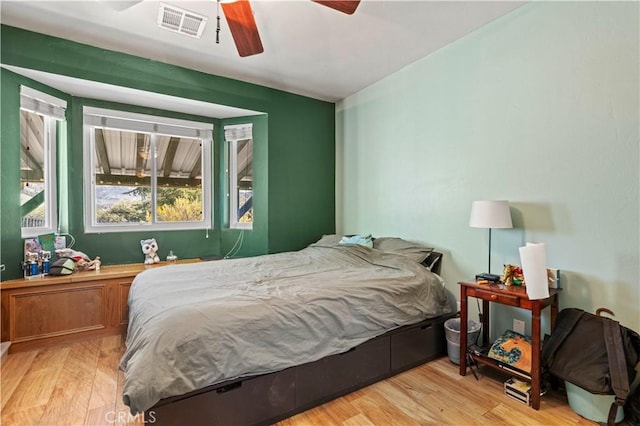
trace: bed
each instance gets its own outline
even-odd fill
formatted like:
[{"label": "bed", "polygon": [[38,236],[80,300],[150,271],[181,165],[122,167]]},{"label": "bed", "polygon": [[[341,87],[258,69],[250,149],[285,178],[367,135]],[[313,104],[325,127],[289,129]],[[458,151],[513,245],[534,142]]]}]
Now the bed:
[{"label": "bed", "polygon": [[125,374],[123,398],[133,414],[144,412],[146,420],[158,424],[269,424],[447,353],[442,323],[451,316],[451,307],[441,279],[436,273],[440,256],[427,248],[395,238],[377,239],[373,248],[345,242],[342,236],[330,235],[300,251],[247,258],[171,266],[147,270],[135,278],[129,296],[129,324],[126,346],[120,365]]}]

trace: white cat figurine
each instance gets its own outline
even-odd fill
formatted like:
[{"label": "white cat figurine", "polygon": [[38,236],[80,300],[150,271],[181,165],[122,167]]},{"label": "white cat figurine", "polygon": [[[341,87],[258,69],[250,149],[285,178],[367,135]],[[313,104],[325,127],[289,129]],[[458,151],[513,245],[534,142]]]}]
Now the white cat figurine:
[{"label": "white cat figurine", "polygon": [[143,254],[145,254],[145,259],[144,264],[150,264],[159,263],[161,258],[157,255],[158,249],[157,241],[153,238],[149,239],[143,240],[140,241],[142,249]]}]

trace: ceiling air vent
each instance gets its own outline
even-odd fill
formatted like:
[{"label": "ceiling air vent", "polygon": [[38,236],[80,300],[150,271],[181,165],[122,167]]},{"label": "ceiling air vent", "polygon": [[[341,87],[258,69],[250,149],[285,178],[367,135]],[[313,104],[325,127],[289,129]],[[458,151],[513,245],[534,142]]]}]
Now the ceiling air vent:
[{"label": "ceiling air vent", "polygon": [[206,17],[193,12],[188,11],[175,6],[162,3],[160,3],[157,24],[162,28],[196,38],[200,38],[207,20]]}]

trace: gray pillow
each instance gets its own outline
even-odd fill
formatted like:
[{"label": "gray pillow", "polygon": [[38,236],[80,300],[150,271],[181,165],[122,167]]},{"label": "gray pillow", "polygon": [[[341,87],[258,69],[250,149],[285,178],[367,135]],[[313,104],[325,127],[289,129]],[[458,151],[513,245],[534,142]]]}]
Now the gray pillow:
[{"label": "gray pillow", "polygon": [[400,238],[392,237],[384,237],[374,239],[373,247],[382,251],[406,256],[414,260],[419,263],[422,263],[431,253],[434,249],[417,243],[413,243]]},{"label": "gray pillow", "polygon": [[323,235],[322,238],[315,243],[311,244],[314,245],[327,246],[331,246],[338,245],[342,239],[343,235],[329,234],[331,235]]}]

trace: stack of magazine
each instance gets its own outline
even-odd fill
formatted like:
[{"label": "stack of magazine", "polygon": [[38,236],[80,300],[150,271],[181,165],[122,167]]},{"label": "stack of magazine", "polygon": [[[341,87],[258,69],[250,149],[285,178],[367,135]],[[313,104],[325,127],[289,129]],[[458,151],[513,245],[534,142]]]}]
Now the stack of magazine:
[{"label": "stack of magazine", "polygon": [[514,374],[516,374],[520,376],[528,379],[531,380],[531,377],[530,372],[525,371],[514,367],[513,366],[503,362],[496,360],[494,360],[497,365],[502,369],[507,372]]},{"label": "stack of magazine", "polygon": [[496,359],[489,356],[489,347],[481,347],[477,345],[472,345],[469,349],[469,353],[473,354],[473,355],[482,357],[486,361],[484,362],[489,362],[503,370],[508,373],[514,374],[522,378],[526,379],[531,380],[531,375],[529,371],[525,371],[515,367],[514,366]]},{"label": "stack of magazine", "polygon": [[504,382],[504,389],[505,395],[525,404],[530,405],[531,395],[531,384],[528,382],[519,380],[513,377]]}]

